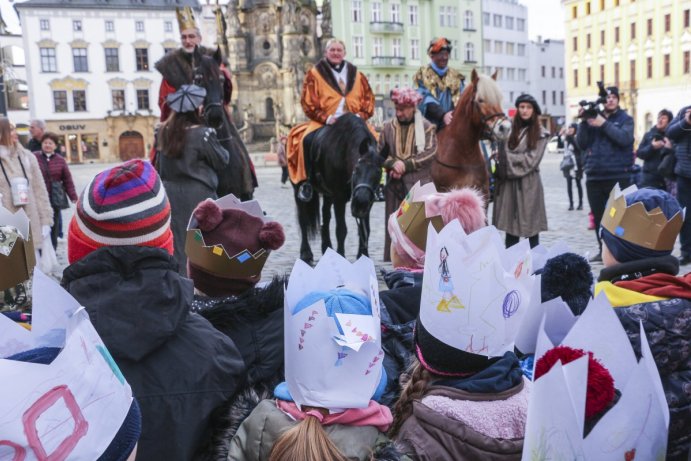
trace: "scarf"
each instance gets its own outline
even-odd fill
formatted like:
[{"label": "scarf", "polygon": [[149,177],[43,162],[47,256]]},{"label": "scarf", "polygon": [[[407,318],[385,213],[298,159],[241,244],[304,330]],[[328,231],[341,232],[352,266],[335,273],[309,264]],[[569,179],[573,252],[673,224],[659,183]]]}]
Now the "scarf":
[{"label": "scarf", "polygon": [[439,67],[432,61],[430,61],[430,66],[440,77],[444,77],[446,74],[448,70],[448,66],[444,68],[443,69]]},{"label": "scarf", "polygon": [[395,151],[398,157],[402,159],[407,159],[414,155],[412,150],[413,140],[415,145],[415,154],[420,154],[424,152],[425,146],[425,134],[422,114],[416,108],[413,121],[413,130],[409,129],[405,130],[405,139],[403,139],[404,132],[403,127],[411,124],[409,123],[402,123],[396,118],[394,123],[395,141]]},{"label": "scarf", "polygon": [[303,411],[294,403],[276,399],[277,408],[295,420],[300,421],[304,420],[308,416],[313,416],[317,418],[321,424],[325,426],[339,424],[347,426],[372,426],[377,428],[381,432],[387,432],[393,420],[394,419],[389,408],[376,402],[371,400],[367,408],[355,409],[347,409],[343,412],[324,415],[319,410],[313,410]]},{"label": "scarf", "polygon": [[633,280],[615,282],[615,286],[619,287],[647,295],[668,298],[679,298],[691,300],[691,273],[678,277],[669,274],[661,273],[657,273]]},{"label": "scarf", "polygon": [[503,356],[486,368],[468,377],[452,378],[443,379],[435,381],[433,385],[440,385],[450,387],[468,392],[477,393],[499,393],[505,391],[514,387],[521,383],[523,375],[520,363],[514,352],[506,352]]}]

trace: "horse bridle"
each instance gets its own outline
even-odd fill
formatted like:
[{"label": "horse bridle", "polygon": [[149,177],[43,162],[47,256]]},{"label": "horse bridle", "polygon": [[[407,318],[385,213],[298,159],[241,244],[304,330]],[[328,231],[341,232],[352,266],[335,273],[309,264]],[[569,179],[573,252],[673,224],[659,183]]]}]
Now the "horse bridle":
[{"label": "horse bridle", "polygon": [[359,189],[364,189],[370,192],[372,199],[370,205],[370,209],[372,204],[376,198],[376,193],[374,188],[369,184],[365,182],[354,185],[354,180],[355,172],[357,168],[357,165],[361,164],[365,158],[361,156],[356,163],[355,167],[353,169],[353,173],[351,176],[351,198]]}]

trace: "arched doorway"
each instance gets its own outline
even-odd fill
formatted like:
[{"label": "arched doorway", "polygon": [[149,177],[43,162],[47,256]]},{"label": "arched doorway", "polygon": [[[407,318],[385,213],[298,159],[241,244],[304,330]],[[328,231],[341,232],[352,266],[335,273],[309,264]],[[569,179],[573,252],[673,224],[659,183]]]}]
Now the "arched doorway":
[{"label": "arched doorway", "polygon": [[119,138],[119,156],[122,161],[126,161],[132,159],[145,157],[144,140],[142,135],[138,132],[134,131],[126,131],[121,134]]},{"label": "arched doorway", "polygon": [[265,99],[265,112],[266,116],[265,120],[268,121],[275,121],[274,104],[273,99],[269,97]]}]

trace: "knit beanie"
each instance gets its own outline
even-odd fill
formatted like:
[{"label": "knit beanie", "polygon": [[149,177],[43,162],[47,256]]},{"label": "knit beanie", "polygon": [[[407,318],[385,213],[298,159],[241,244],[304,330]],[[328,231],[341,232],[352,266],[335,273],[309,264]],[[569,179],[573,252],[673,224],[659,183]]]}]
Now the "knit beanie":
[{"label": "knit beanie", "polygon": [[74,263],[100,247],[133,245],[163,248],[173,255],[173,237],[170,227],[170,206],[164,189],[158,174],[150,163],[138,159],[129,161],[97,174],[82,193],[78,201],[75,214],[70,224],[68,238],[68,261]]},{"label": "knit beanie", "polygon": [[583,312],[592,296],[593,277],[590,265],[586,259],[574,253],[564,253],[546,261],[541,273],[541,301],[544,302],[559,297],[569,306],[574,315],[578,316]]},{"label": "knit beanie", "polygon": [[[616,260],[620,263],[629,262],[647,258],[671,255],[673,248],[660,250],[655,250],[641,246],[626,240],[625,235],[619,236],[614,234],[602,226],[600,232],[605,244]],[[627,207],[639,202],[643,204],[647,212],[649,212],[657,208],[661,210],[668,221],[681,211],[681,207],[676,199],[666,191],[648,188],[643,188],[626,195],[625,198]]]},{"label": "knit beanie", "polygon": [[[240,209],[221,209],[214,200],[208,199],[199,204],[193,213],[205,245],[222,247],[228,257],[237,259],[241,262],[248,260],[255,254],[261,250],[275,250],[281,247],[286,239],[281,224],[274,221],[267,222]],[[261,272],[250,275],[235,273],[214,273],[210,267],[203,267],[188,260],[188,273],[196,288],[208,296],[217,297],[239,294],[254,286],[261,279]],[[223,257],[222,252],[218,257]]]},{"label": "knit beanie", "polygon": [[[97,461],[126,461],[134,449],[141,433],[141,413],[137,401],[133,398],[130,408],[120,428],[111,442],[103,454],[99,457]],[[54,347],[41,347],[13,355],[6,359],[11,360],[42,364],[46,365],[51,363],[57,356],[62,349]]]}]

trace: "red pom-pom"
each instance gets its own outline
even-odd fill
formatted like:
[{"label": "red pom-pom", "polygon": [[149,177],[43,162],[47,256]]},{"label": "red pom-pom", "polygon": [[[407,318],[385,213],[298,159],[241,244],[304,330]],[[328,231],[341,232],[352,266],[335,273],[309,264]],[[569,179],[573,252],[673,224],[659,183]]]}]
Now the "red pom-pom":
[{"label": "red pom-pom", "polygon": [[[613,400],[615,396],[614,380],[609,372],[599,361],[594,358],[592,352],[588,352],[588,376],[585,415],[587,420],[601,413]],[[537,362],[535,366],[535,374],[534,379],[536,380],[548,372],[558,360],[564,365],[585,355],[583,350],[571,348],[566,346],[558,346],[545,353]]]},{"label": "red pom-pom", "polygon": [[285,241],[285,236],[281,224],[275,221],[271,221],[264,224],[259,233],[259,239],[264,247],[271,250],[275,250],[281,247]]},{"label": "red pom-pom", "polygon": [[193,214],[198,224],[199,229],[206,232],[213,230],[221,223],[223,216],[222,211],[214,201],[210,199],[207,199],[200,203],[194,211]]}]

